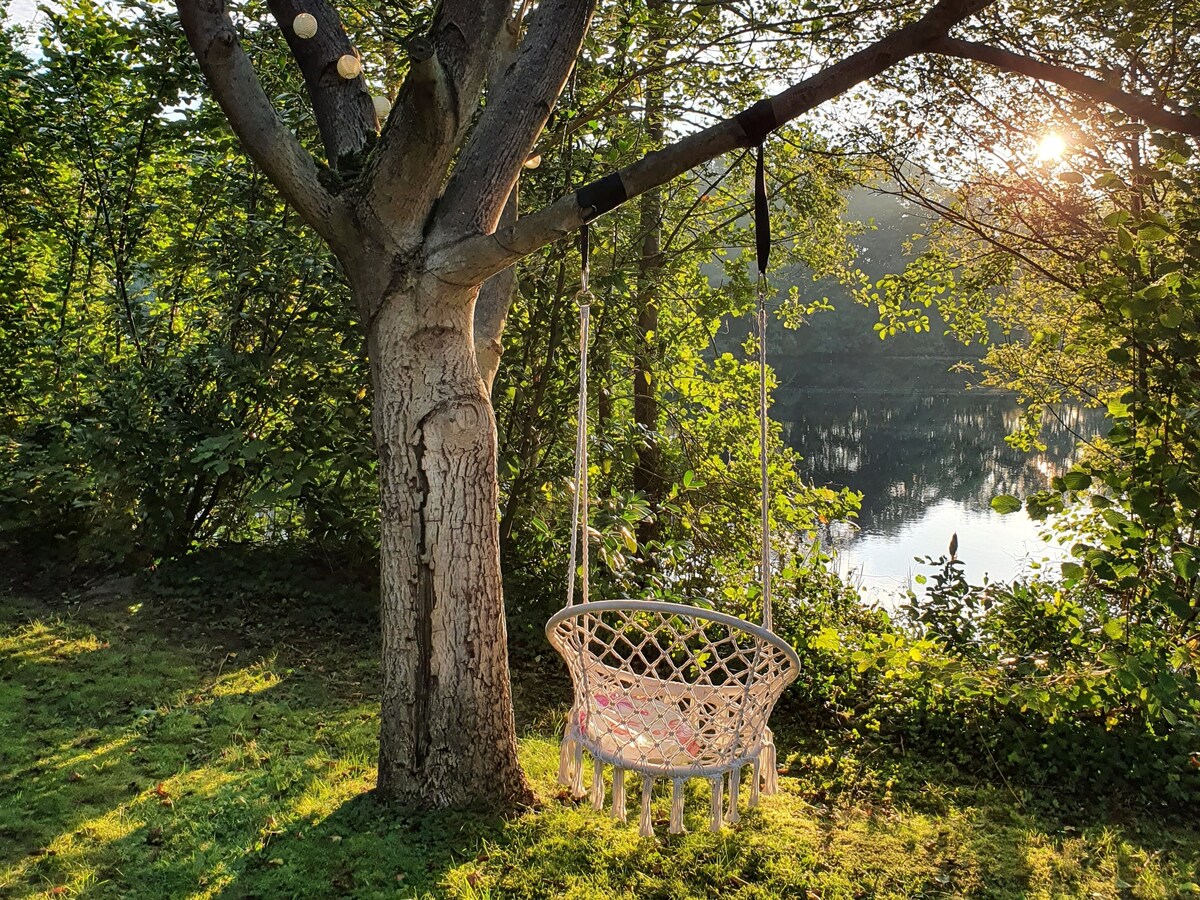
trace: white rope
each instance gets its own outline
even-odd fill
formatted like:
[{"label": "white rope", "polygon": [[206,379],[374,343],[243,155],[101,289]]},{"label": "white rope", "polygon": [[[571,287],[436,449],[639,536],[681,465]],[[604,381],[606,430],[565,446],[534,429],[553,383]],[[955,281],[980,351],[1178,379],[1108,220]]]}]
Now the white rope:
[{"label": "white rope", "polygon": [[767,325],[766,292],[767,288],[765,274],[760,272],[758,283],[758,304],[757,315],[759,354],[759,404],[761,495],[761,555],[760,572],[763,602],[763,627],[772,631],[773,623],[771,592],[771,546],[768,441],[769,429],[767,383],[767,362],[766,329]]}]

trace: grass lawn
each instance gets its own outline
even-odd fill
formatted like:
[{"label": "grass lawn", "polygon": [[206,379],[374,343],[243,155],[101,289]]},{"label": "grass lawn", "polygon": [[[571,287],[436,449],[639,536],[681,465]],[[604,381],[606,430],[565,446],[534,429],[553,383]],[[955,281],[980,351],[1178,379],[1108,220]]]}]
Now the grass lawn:
[{"label": "grass lawn", "polygon": [[459,813],[413,815],[376,805],[372,797],[377,731],[375,648],[368,629],[307,628],[289,619],[287,611],[180,616],[168,602],[135,596],[50,606],[12,595],[0,600],[0,897],[470,897],[684,898],[1019,897],[1144,898],[1200,895],[1200,827],[1169,826],[1129,813],[1118,822],[1056,816],[1021,792],[934,774],[908,758],[857,772],[859,788],[832,795],[821,785],[823,771],[840,771],[837,753],[780,749],[787,762],[781,793],[717,836],[707,832],[706,784],[693,782],[684,836],[666,836],[667,790],[655,800],[660,833],[653,840],[563,797],[553,778],[558,756],[553,728],[564,712],[566,687],[548,650],[538,670],[516,672],[522,759],[541,799],[538,808],[507,819]]}]

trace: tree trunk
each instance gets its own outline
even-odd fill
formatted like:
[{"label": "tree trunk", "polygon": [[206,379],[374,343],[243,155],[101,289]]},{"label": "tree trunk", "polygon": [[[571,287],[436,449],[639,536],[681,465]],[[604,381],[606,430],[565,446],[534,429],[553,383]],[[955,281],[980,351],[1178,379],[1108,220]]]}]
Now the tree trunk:
[{"label": "tree trunk", "polygon": [[[660,360],[658,326],[659,282],[662,266],[661,242],[662,232],[663,193],[661,187],[654,187],[643,194],[640,203],[640,224],[643,240],[638,272],[638,316],[633,359],[634,420],[638,428],[637,456],[633,473],[633,488],[646,496],[653,518],[638,525],[638,541],[643,545],[657,538],[659,533],[658,511],[663,485],[658,428],[657,379]],[[651,73],[646,79],[645,129],[653,150],[661,146],[664,134],[664,104],[665,82],[663,71],[666,61],[666,29],[664,19],[665,0],[650,0],[648,7],[650,18],[647,63]]]},{"label": "tree trunk", "polygon": [[411,807],[508,806],[530,800],[530,792],[518,763],[509,674],[497,531],[496,430],[493,412],[479,370],[472,341],[473,290],[448,286],[430,277],[414,279],[387,299],[368,331],[375,399],[373,418],[381,493],[381,595],[383,686],[378,792],[385,797]]}]

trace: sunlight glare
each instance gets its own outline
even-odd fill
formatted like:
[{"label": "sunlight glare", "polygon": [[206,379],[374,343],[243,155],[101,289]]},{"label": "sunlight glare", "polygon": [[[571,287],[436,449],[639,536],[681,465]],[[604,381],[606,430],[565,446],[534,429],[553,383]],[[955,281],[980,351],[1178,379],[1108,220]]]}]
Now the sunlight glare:
[{"label": "sunlight glare", "polygon": [[1066,141],[1059,133],[1051,132],[1043,136],[1037,147],[1037,159],[1042,160],[1056,160],[1062,157],[1068,147]]}]

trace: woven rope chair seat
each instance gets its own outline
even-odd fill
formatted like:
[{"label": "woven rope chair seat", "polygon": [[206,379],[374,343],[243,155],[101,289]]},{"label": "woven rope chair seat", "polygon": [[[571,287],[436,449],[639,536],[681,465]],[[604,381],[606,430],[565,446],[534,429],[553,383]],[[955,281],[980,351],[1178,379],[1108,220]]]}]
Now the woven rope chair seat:
[{"label": "woven rope chair seat", "polygon": [[[627,770],[637,771],[651,782],[658,776],[678,782],[691,777],[729,778],[733,813],[736,818],[736,782],[742,766],[754,764],[757,776],[764,750],[770,764],[763,786],[773,787],[774,749],[767,721],[782,692],[799,674],[799,662],[794,650],[780,638],[758,625],[708,609],[655,601],[617,600],[577,604],[558,611],[547,624],[548,639],[567,664],[572,680],[574,697],[565,737],[560,777],[582,796],[582,751],[592,755],[597,772],[606,764],[615,767],[614,783]],[[756,777],[750,797],[756,801],[759,785]],[[603,781],[598,781],[601,805],[603,801]],[[624,820],[624,810],[613,811]]]}]

